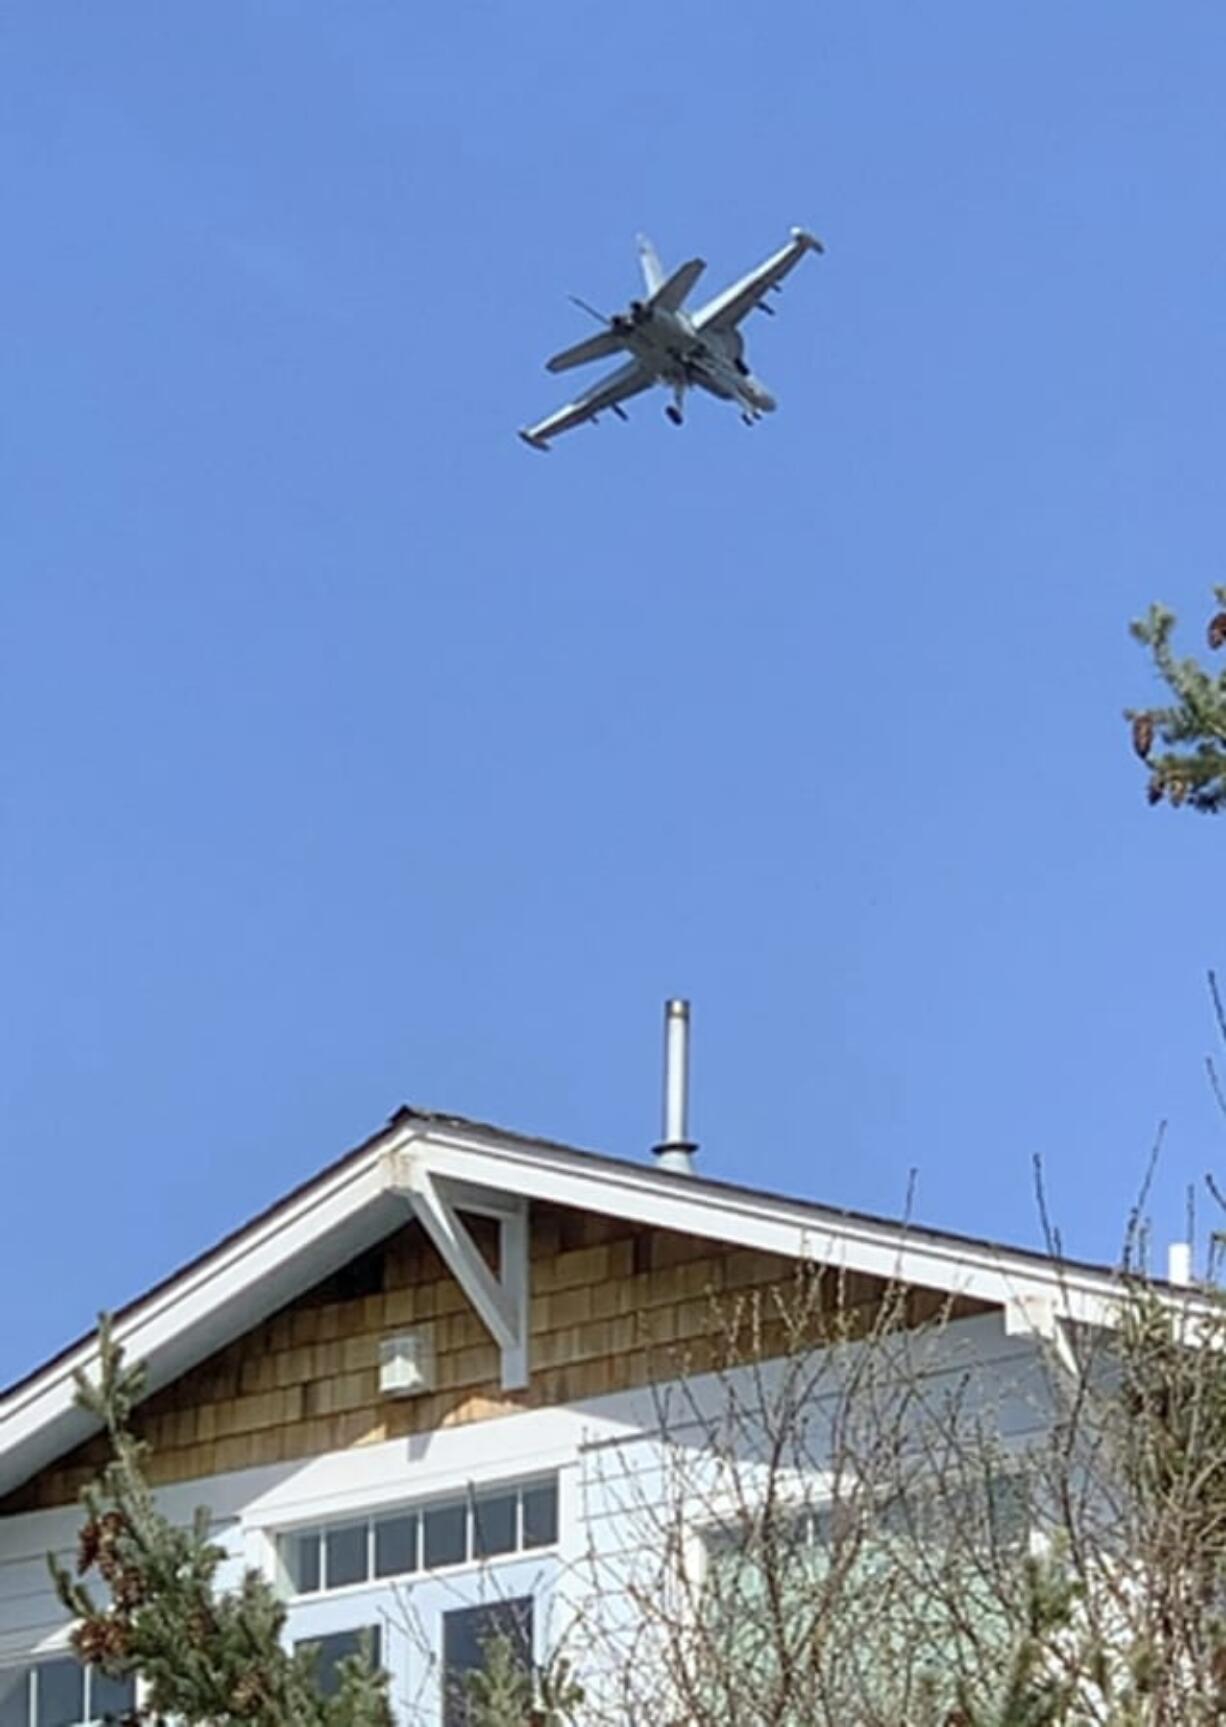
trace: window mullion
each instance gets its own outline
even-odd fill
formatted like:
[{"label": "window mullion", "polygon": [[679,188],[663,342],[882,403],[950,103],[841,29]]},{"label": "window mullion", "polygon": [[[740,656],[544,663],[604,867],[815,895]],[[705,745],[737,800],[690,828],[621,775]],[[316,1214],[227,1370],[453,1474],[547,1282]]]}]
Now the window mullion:
[{"label": "window mullion", "polygon": [[[276,1537],[281,1567],[292,1593],[325,1595],[343,1587],[402,1573],[398,1564],[395,1571],[381,1572],[381,1534],[385,1521],[411,1520],[411,1529],[395,1532],[393,1550],[408,1557],[407,1575],[457,1565],[553,1545],[557,1542],[557,1476],[482,1485],[480,1492],[472,1482],[455,1497],[428,1497],[395,1506],[288,1531]],[[316,1582],[312,1589],[304,1589],[301,1578],[313,1566]],[[311,1565],[294,1556],[310,1546],[316,1556]],[[330,1566],[333,1533],[336,1534],[338,1569]],[[478,1520],[478,1501],[489,1518],[489,1528]],[[362,1576],[357,1576],[358,1551],[361,1555]],[[529,1498],[534,1522],[529,1529]],[[30,1727],[39,1727],[36,1711]]]}]

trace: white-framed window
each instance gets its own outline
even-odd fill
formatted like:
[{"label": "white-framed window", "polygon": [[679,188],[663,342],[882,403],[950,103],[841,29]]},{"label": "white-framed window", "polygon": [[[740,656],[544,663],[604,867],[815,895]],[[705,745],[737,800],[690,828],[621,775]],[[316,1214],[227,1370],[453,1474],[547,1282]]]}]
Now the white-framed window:
[{"label": "white-framed window", "polygon": [[903,1488],[886,1494],[865,1490],[845,1500],[831,1494],[790,1508],[785,1503],[773,1511],[768,1528],[756,1526],[751,1516],[706,1526],[702,1537],[710,1560],[734,1554],[751,1554],[764,1539],[791,1553],[830,1549],[864,1531],[873,1545],[887,1550],[891,1542],[902,1540],[931,1544],[975,1540],[1002,1553],[1026,1551],[1033,1513],[1033,1485],[1022,1469],[1007,1466],[971,1479],[955,1476],[943,1482],[917,1477]]},{"label": "white-framed window", "polygon": [[494,1642],[503,1641],[512,1664],[530,1676],[534,1663],[534,1596],[524,1595],[509,1599],[450,1609],[442,1613],[442,1705],[443,1727],[469,1727],[471,1716],[467,1684],[472,1675],[485,1670]]},{"label": "white-framed window", "polygon": [[69,1654],[15,1667],[0,1668],[0,1727],[83,1727],[118,1722],[136,1706],[135,1680],[112,1680],[95,1667],[85,1667]]},{"label": "white-framed window", "polygon": [[314,1671],[318,1689],[323,1696],[332,1697],[340,1688],[340,1664],[345,1660],[359,1656],[365,1649],[371,1668],[378,1668],[383,1661],[381,1628],[378,1624],[364,1627],[333,1632],[297,1640],[294,1645],[296,1652],[309,1647],[314,1653],[315,1664]]},{"label": "white-framed window", "polygon": [[1034,1507],[1033,1486],[1023,1469],[1008,1464],[979,1476],[913,1477],[891,1492],[868,1487],[798,1505],[766,1503],[703,1529],[703,1585],[698,1605],[708,1666],[699,1672],[699,1684],[710,1686],[712,1706],[718,1695],[712,1667],[734,1673],[749,1694],[780,1696],[783,1676],[810,1629],[824,1622],[830,1629],[817,1638],[831,1653],[825,1677],[853,1675],[858,1694],[873,1719],[898,1719],[898,1675],[924,1667],[946,1676],[957,1674],[969,1648],[1007,1663],[1013,1630],[1008,1604],[1015,1585],[1021,1585]]},{"label": "white-framed window", "polygon": [[278,1543],[282,1571],[287,1588],[296,1597],[313,1596],[386,1579],[412,1576],[553,1547],[558,1539],[558,1479],[556,1473],[515,1482],[485,1485],[455,1494],[284,1532]]}]

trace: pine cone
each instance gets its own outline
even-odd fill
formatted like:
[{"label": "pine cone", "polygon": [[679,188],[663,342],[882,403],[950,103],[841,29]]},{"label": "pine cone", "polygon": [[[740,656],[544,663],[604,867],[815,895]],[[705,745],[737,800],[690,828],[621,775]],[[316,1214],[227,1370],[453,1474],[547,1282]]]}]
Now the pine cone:
[{"label": "pine cone", "polygon": [[1147,711],[1134,716],[1132,723],[1132,740],[1134,751],[1143,760],[1147,759],[1152,749],[1154,740],[1154,725],[1153,716]]},{"label": "pine cone", "polygon": [[119,1569],[118,1546],[121,1538],[128,1530],[127,1520],[119,1510],[112,1510],[105,1513],[96,1525],[96,1563],[101,1574],[107,1582],[112,1582]]},{"label": "pine cone", "polygon": [[129,1611],[140,1604],[145,1598],[145,1585],[143,1576],[139,1569],[133,1566],[125,1566],[119,1573],[112,1585],[113,1594],[116,1605],[125,1611]]},{"label": "pine cone", "polygon": [[1176,778],[1170,784],[1168,790],[1168,797],[1172,807],[1179,807],[1185,800],[1188,789],[1187,782]]},{"label": "pine cone", "polygon": [[1210,621],[1207,631],[1208,644],[1211,650],[1217,650],[1226,645],[1226,611],[1220,611]]},{"label": "pine cone", "polygon": [[103,1622],[106,1628],[104,1659],[109,1662],[121,1661],[127,1654],[130,1647],[130,1640],[127,1625],[116,1617],[109,1617]]},{"label": "pine cone", "polygon": [[88,1571],[96,1561],[99,1552],[101,1533],[97,1520],[91,1518],[81,1529],[78,1537],[77,1568],[78,1576]]},{"label": "pine cone", "polygon": [[209,1640],[212,1628],[209,1615],[201,1609],[195,1609],[188,1616],[185,1623],[185,1630],[188,1641],[195,1648],[203,1647]]},{"label": "pine cone", "polygon": [[87,1665],[97,1664],[105,1655],[108,1637],[107,1621],[103,1617],[96,1616],[84,1620],[73,1630],[70,1641],[80,1660]]},{"label": "pine cone", "polygon": [[229,1701],[231,1712],[240,1717],[247,1717],[255,1714],[259,1709],[261,1701],[261,1687],[258,1673],[247,1672],[239,1676],[232,1689]]},{"label": "pine cone", "polygon": [[1149,782],[1147,788],[1147,801],[1151,806],[1156,804],[1162,800],[1164,793],[1162,781],[1155,776]]}]

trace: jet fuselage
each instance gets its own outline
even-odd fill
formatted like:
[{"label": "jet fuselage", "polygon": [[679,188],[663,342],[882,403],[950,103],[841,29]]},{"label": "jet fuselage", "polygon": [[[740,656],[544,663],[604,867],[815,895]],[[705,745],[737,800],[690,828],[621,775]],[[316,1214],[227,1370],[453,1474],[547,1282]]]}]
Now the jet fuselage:
[{"label": "jet fuselage", "polygon": [[747,367],[742,357],[743,342],[737,330],[698,332],[686,312],[635,302],[626,318],[625,343],[632,353],[673,386],[700,386],[721,399],[738,401],[754,414],[774,411],[777,401]]},{"label": "jet fuselage", "polygon": [[767,297],[809,252],[822,252],[821,242],[805,228],[792,227],[787,244],[697,309],[684,310],[687,299],[706,266],[704,259],[694,256],[666,274],[653,245],[640,234],[639,251],[645,294],[610,316],[577,298],[575,303],[602,327],[547,359],[545,369],[554,374],[622,354],[623,363],[568,403],[518,434],[530,447],[544,451],[559,434],[608,413],[626,420],[625,404],[657,385],[664,385],[673,395],[663,412],[673,426],[682,426],[685,393],[696,388],[735,405],[748,426],[776,408],[776,400],[746,364],[741,323],[753,309],[772,313]]}]

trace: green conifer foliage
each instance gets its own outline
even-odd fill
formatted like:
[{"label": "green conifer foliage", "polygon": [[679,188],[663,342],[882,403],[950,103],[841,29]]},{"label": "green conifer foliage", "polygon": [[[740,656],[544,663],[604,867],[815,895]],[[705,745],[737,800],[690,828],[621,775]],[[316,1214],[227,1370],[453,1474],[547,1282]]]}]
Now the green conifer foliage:
[{"label": "green conifer foliage", "polygon": [[[1215,813],[1226,806],[1226,668],[1214,675],[1193,658],[1177,660],[1170,646],[1176,620],[1168,609],[1154,604],[1145,618],[1131,623],[1132,635],[1149,649],[1154,667],[1174,698],[1167,706],[1125,711],[1132,728],[1133,749],[1149,768],[1147,795],[1151,804],[1163,801]],[[1214,653],[1226,646],[1226,586],[1214,589],[1218,608],[1208,624],[1207,644]],[[1155,755],[1156,742],[1166,747]]]},{"label": "green conifer foliage", "polygon": [[569,1661],[557,1656],[538,1671],[526,1664],[521,1650],[504,1634],[495,1634],[483,1645],[484,1668],[467,1675],[462,1686],[462,1708],[465,1727],[565,1727],[582,1720],[579,1711],[584,1701],[584,1692],[575,1680]]},{"label": "green conifer foliage", "polygon": [[[78,1657],[116,1678],[137,1675],[145,1682],[145,1701],[129,1722],[159,1722],[168,1716],[188,1727],[393,1727],[385,1674],[372,1668],[368,1655],[342,1662],[337,1693],[325,1698],[316,1684],[312,1651],[289,1652],[281,1643],[286,1611],[267,1580],[250,1570],[236,1591],[221,1593],[215,1583],[224,1552],[208,1540],[209,1514],[201,1509],[189,1529],[177,1528],[158,1510],[144,1471],[145,1446],[131,1433],[131,1415],[144,1390],[144,1369],[127,1366],[105,1315],[100,1322],[100,1364],[97,1382],[78,1374],[78,1403],[103,1423],[111,1445],[111,1460],[82,1497],[87,1518],[80,1532],[75,1576],[49,1559],[59,1596],[77,1621],[71,1638]],[[86,1580],[94,1576],[104,1585],[104,1600]]]}]

